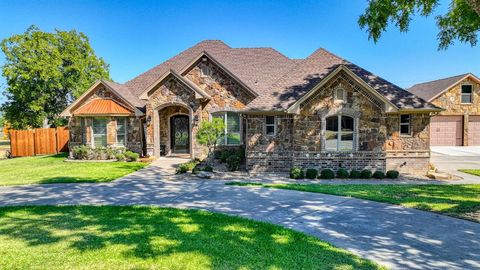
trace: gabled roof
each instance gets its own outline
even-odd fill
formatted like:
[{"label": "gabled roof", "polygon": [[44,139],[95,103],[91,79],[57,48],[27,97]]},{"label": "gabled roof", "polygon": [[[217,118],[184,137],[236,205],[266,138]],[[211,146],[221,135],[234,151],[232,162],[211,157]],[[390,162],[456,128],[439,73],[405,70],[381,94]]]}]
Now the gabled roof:
[{"label": "gabled roof", "polygon": [[203,90],[197,86],[192,82],[186,78],[180,75],[176,72],[173,70],[171,70],[167,72],[150,86],[140,95],[140,98],[143,99],[147,100],[148,98],[148,93],[152,90],[158,85],[164,82],[169,76],[173,76],[181,82],[190,89],[195,92],[197,98],[201,98],[210,99],[211,97]]},{"label": "gabled roof", "polygon": [[204,98],[208,98],[205,92],[185,77],[185,72],[204,55],[214,62],[255,97],[247,106],[245,110],[256,111],[286,111],[297,101],[317,86],[341,65],[347,71],[352,73],[368,89],[381,96],[386,103],[399,110],[438,110],[438,108],[419,97],[381,78],[358,66],[323,49],[319,49],[304,59],[291,59],[272,48],[233,48],[218,40],[207,40],[199,43],[132,79],[124,84],[105,82],[109,87],[117,92],[134,106],[144,108],[146,94],[168,76],[174,76]]},{"label": "gabled roof", "polygon": [[476,81],[480,82],[480,79],[471,73],[467,73],[432,81],[416,84],[409,88],[408,91],[428,101],[432,101],[444,92],[462,81],[467,78],[471,78]]},{"label": "gabled roof", "polygon": [[98,98],[92,100],[85,104],[81,106],[72,113],[75,115],[118,115],[116,116],[123,115],[133,115],[134,113],[132,109],[128,109],[115,101],[111,99],[102,99]]}]

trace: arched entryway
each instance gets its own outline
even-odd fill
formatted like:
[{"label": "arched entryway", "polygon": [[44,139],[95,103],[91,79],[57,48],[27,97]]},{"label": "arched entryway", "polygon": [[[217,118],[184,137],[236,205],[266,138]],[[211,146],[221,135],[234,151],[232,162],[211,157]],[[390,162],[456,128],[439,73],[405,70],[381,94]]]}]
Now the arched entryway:
[{"label": "arched entryway", "polygon": [[170,150],[171,154],[190,154],[190,133],[189,116],[182,114],[178,114],[170,117]]}]

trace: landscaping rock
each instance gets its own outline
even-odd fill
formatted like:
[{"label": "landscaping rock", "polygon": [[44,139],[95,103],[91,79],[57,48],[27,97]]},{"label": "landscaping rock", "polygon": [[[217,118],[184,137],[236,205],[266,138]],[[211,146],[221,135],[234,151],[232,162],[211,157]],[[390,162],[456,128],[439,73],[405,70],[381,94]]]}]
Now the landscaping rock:
[{"label": "landscaping rock", "polygon": [[212,178],[213,174],[214,173],[203,171],[201,171],[197,173],[196,176],[200,178],[208,179]]}]

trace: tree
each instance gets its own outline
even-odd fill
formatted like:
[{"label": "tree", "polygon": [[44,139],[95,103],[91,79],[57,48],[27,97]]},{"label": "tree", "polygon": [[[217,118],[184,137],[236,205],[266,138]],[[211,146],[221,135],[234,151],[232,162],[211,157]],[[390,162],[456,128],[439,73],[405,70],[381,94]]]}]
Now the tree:
[{"label": "tree", "polygon": [[75,30],[63,31],[57,29],[52,33],[43,32],[35,26],[31,26],[22,34],[14,35],[3,40],[0,45],[5,57],[5,63],[2,67],[2,73],[6,80],[6,87],[5,91],[7,98],[1,109],[4,113],[5,119],[15,128],[40,127],[47,118],[50,124],[57,125],[63,121],[58,116],[65,107],[84,92],[95,81],[102,78],[109,79],[108,66],[102,58],[97,57],[89,43],[88,37],[84,34]]},{"label": "tree", "polygon": [[224,134],[225,126],[223,119],[219,118],[213,118],[212,121],[202,121],[196,135],[197,142],[208,147],[207,165],[208,164],[213,152],[214,152],[218,143],[219,139],[223,138]]},{"label": "tree", "polygon": [[[390,23],[394,23],[397,28],[402,32],[407,32],[413,16],[417,13],[423,16],[430,16],[439,5],[440,0],[371,0],[364,13],[360,17],[358,21],[361,28],[366,30],[370,39],[377,42]],[[444,15],[440,15],[436,17],[437,24],[439,31],[437,37],[439,41],[439,49],[446,49],[457,40],[463,43],[469,43],[472,47],[476,46],[480,29],[480,0],[451,0],[449,11]]]}]

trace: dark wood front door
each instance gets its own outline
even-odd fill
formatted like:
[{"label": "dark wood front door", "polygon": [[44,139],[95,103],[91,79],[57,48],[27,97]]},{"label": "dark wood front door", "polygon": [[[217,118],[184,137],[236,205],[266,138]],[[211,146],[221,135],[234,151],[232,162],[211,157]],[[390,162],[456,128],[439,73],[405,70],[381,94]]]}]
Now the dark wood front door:
[{"label": "dark wood front door", "polygon": [[172,153],[190,153],[190,142],[189,121],[189,117],[185,115],[178,115],[170,117],[170,129],[171,135],[170,133],[171,149]]}]

